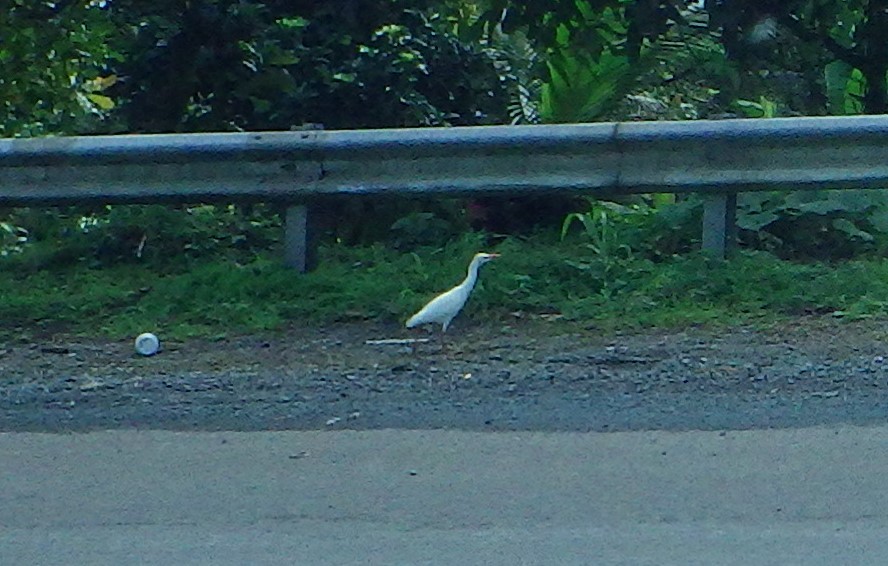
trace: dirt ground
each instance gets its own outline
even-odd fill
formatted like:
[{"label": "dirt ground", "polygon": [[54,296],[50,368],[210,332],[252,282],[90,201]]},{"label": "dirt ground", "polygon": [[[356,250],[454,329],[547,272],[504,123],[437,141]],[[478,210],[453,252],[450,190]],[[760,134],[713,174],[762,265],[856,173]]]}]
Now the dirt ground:
[{"label": "dirt ground", "polygon": [[162,351],[151,358],[134,355],[132,343],[89,340],[59,335],[41,341],[0,344],[0,430],[74,431],[111,428],[157,428],[183,430],[446,428],[478,430],[553,430],[738,429],[884,422],[888,416],[888,349],[885,344],[887,322],[852,323],[832,318],[805,317],[766,331],[752,329],[660,331],[605,334],[556,322],[519,320],[481,325],[462,319],[452,327],[446,351],[435,341],[420,344],[415,351],[402,344],[376,344],[368,341],[422,336],[396,326],[370,323],[301,328],[266,336],[243,336],[217,341],[162,342]]}]

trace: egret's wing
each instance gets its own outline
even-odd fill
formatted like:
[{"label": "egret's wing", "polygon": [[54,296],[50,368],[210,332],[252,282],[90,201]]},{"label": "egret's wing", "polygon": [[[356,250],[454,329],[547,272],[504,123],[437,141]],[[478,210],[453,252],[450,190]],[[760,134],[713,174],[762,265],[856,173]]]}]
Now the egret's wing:
[{"label": "egret's wing", "polygon": [[418,312],[408,319],[405,325],[409,328],[430,323],[443,323],[453,318],[459,311],[465,302],[465,298],[458,288],[454,288],[434,298]]}]

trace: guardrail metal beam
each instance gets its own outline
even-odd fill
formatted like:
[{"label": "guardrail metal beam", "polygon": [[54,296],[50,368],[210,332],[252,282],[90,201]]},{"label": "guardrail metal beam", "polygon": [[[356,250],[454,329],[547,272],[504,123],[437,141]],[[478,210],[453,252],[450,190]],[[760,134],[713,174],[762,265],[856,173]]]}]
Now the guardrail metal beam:
[{"label": "guardrail metal beam", "polygon": [[[727,195],[742,191],[773,189],[870,188],[888,186],[888,116],[857,117],[517,126],[372,130],[100,136],[0,140],[0,205],[29,205],[98,202],[111,203],[273,201],[301,204],[326,195],[426,196],[430,195],[531,194],[543,192],[579,192],[596,196],[646,192],[697,192],[709,195]],[[708,218],[724,217],[723,245],[731,229],[730,202],[710,199]],[[301,237],[303,250],[310,249],[296,228],[286,238],[292,247]],[[292,222],[303,220],[294,212]]]}]

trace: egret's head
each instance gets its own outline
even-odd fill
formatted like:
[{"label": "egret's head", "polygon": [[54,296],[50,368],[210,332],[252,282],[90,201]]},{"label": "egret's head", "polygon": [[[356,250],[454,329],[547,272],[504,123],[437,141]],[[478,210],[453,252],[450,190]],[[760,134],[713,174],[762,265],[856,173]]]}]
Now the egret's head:
[{"label": "egret's head", "polygon": [[478,253],[474,256],[474,260],[478,262],[482,265],[496,258],[500,257],[500,254],[494,253],[485,253],[481,252],[483,253]]}]

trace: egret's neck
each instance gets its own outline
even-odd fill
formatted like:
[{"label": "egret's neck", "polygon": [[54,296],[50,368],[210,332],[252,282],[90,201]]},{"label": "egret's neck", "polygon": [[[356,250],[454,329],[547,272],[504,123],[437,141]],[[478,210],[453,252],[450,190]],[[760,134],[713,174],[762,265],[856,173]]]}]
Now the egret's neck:
[{"label": "egret's neck", "polygon": [[481,262],[476,259],[471,262],[468,268],[468,272],[466,277],[459,286],[469,291],[473,288],[477,280]]}]

